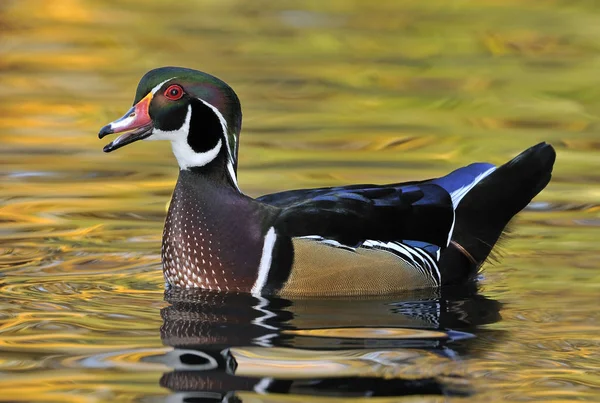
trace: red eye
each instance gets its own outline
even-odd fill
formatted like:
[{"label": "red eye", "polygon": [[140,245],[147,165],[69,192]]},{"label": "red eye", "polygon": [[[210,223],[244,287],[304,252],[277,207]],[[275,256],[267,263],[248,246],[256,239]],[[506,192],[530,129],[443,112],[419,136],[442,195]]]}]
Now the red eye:
[{"label": "red eye", "polygon": [[174,85],[171,85],[165,90],[164,95],[167,98],[174,101],[180,99],[183,95],[183,91],[182,87],[176,84],[172,84]]}]

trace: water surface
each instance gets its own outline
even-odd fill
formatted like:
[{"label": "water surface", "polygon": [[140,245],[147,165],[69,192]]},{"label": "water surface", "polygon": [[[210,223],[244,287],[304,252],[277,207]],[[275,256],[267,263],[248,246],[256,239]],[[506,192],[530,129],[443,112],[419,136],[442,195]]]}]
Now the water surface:
[{"label": "water surface", "polygon": [[[48,402],[185,401],[303,402],[361,400],[364,396],[379,401],[600,401],[600,256],[597,249],[600,232],[600,45],[600,12],[595,1],[488,1],[320,2],[204,1],[190,2],[83,0],[44,1],[10,0],[0,3],[0,74],[1,198],[0,221],[0,400]],[[251,196],[293,188],[359,183],[384,183],[435,177],[475,160],[501,163],[541,140],[556,146],[558,158],[552,183],[516,221],[497,262],[485,266],[480,288],[370,300],[281,300],[203,293],[164,293],[159,254],[165,209],[178,173],[167,143],[141,143],[104,155],[96,131],[129,109],[138,80],[148,69],[165,65],[187,66],[213,73],[234,86],[245,109],[239,168],[240,187]]]}]

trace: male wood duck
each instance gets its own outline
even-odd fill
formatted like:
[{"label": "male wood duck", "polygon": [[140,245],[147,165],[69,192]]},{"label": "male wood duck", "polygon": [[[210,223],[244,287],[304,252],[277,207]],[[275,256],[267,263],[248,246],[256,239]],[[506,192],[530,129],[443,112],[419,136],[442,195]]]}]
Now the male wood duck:
[{"label": "male wood duck", "polygon": [[163,270],[167,286],[300,297],[307,296],[348,296],[393,294],[405,291],[472,282],[510,219],[527,205],[550,181],[555,152],[551,145],[542,143],[530,148],[499,168],[487,163],[476,163],[458,169],[443,177],[424,181],[383,185],[363,185],[286,191],[252,199],[240,191],[237,181],[237,159],[242,116],[240,103],[235,93],[225,82],[204,72],[178,67],[164,67],[147,72],[138,85],[133,107],[123,117],[101,128],[99,138],[116,133],[122,134],[103,149],[107,153],[139,140],[169,140],[180,170],[165,223],[162,244]]}]

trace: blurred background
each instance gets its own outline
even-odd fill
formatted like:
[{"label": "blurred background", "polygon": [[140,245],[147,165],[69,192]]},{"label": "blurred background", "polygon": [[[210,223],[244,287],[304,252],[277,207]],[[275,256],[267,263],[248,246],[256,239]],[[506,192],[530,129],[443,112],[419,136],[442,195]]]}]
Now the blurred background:
[{"label": "blurred background", "polygon": [[179,170],[169,147],[165,142],[142,142],[106,155],[96,132],[130,108],[138,81],[147,70],[168,64],[207,71],[229,83],[241,98],[244,116],[238,181],[243,191],[253,196],[285,189],[355,183],[397,182],[438,176],[475,160],[502,163],[540,140],[553,144],[558,154],[552,183],[516,221],[497,263],[485,266],[482,292],[504,304],[503,321],[488,326],[503,335],[502,343],[482,338],[476,358],[466,357],[469,373],[487,400],[600,400],[600,315],[598,308],[600,289],[600,40],[600,9],[596,0],[525,0],[289,1],[3,0],[0,4],[0,136],[2,158],[0,216],[0,401],[116,401],[120,399],[161,399],[169,392],[157,384],[165,366],[141,358],[166,352],[157,331],[162,323],[158,310],[165,306],[159,252],[165,209]]}]

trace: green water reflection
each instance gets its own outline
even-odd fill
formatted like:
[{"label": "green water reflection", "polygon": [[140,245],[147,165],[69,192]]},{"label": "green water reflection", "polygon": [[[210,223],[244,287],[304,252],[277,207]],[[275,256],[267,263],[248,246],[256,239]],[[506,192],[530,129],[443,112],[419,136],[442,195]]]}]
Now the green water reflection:
[{"label": "green water reflection", "polygon": [[[163,399],[170,391],[159,386],[159,379],[173,367],[157,358],[173,351],[161,341],[163,285],[158,254],[165,210],[177,173],[176,164],[166,143],[140,143],[106,156],[96,135],[98,128],[121,114],[131,103],[138,80],[149,68],[175,64],[209,71],[230,83],[240,96],[245,114],[239,165],[239,185],[251,196],[291,188],[370,182],[383,183],[434,177],[477,159],[501,163],[532,144],[548,140],[559,154],[552,183],[516,221],[499,263],[486,266],[482,288],[486,297],[503,302],[502,320],[475,331],[477,342],[461,355],[469,382],[477,392],[471,401],[515,400],[590,401],[600,399],[600,256],[598,246],[600,223],[600,23],[600,9],[595,1],[486,0],[377,2],[341,1],[320,2],[212,1],[8,0],[0,3],[0,87],[1,195],[0,222],[0,400],[98,402]],[[379,314],[377,307],[350,318],[360,327],[362,318]]]}]

